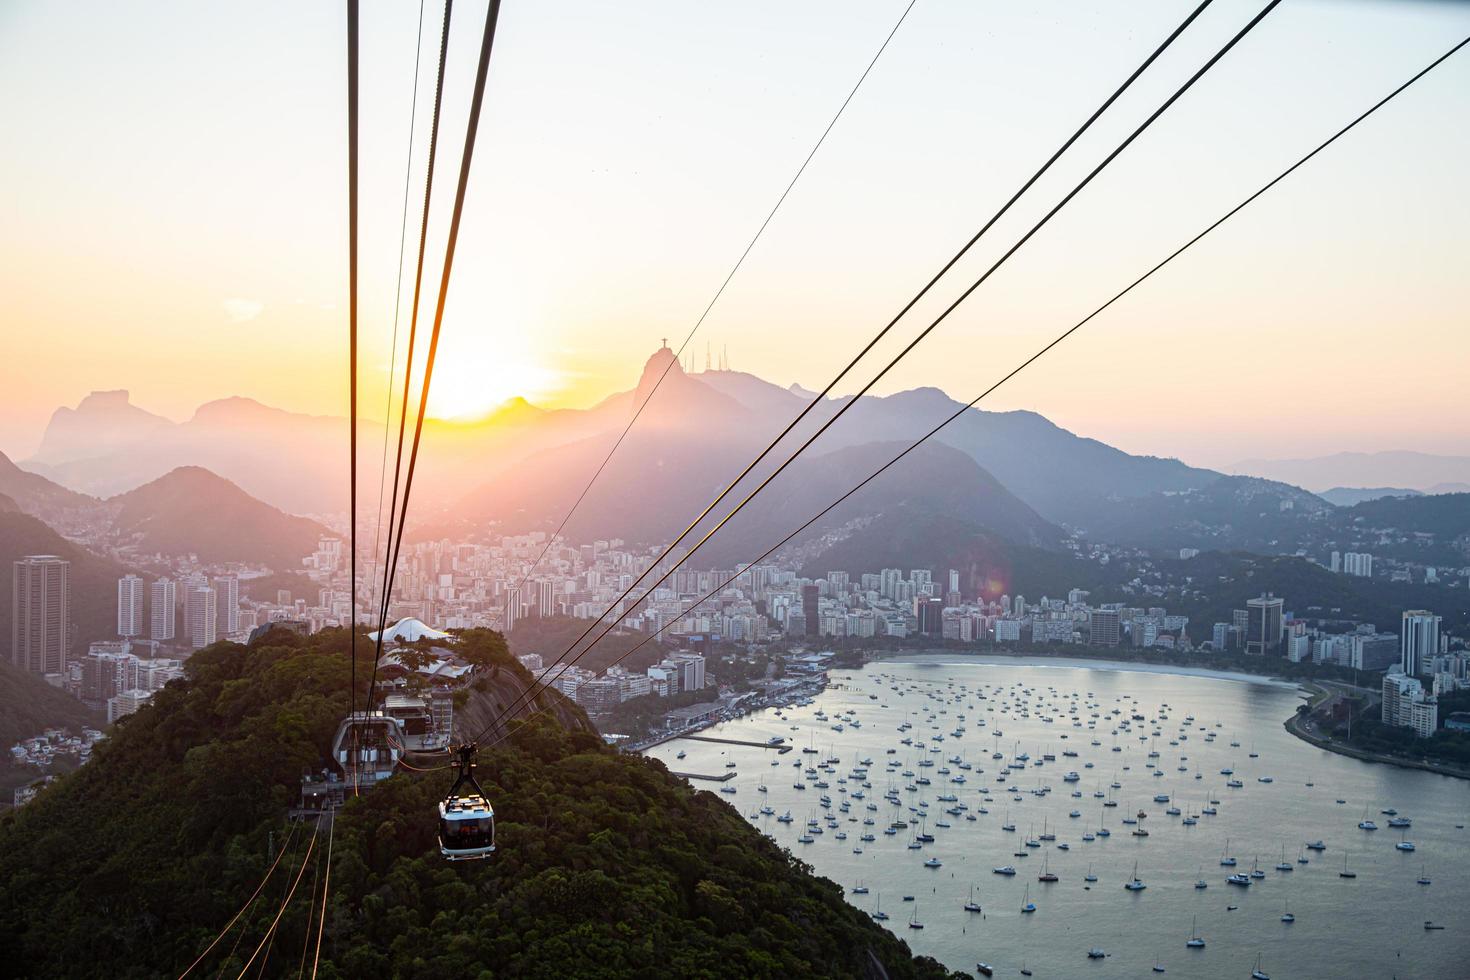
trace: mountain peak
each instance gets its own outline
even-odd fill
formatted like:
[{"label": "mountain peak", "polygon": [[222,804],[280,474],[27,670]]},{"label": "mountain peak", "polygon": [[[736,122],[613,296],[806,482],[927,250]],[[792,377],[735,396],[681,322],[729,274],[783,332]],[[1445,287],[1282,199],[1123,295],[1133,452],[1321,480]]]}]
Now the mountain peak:
[{"label": "mountain peak", "polygon": [[102,410],[128,408],[132,407],[130,400],[130,393],[126,388],[106,391],[91,391],[78,405],[76,411]]},{"label": "mountain peak", "polygon": [[645,364],[637,386],[635,404],[642,405],[657,384],[672,380],[676,382],[685,380],[686,376],[674,353],[667,345],[666,340],[664,345],[651,355]]}]

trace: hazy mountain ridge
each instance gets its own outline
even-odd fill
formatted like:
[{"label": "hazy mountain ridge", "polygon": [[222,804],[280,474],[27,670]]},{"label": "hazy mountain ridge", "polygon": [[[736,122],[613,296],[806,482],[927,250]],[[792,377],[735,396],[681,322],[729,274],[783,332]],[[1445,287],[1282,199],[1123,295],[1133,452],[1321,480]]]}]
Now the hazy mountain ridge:
[{"label": "hazy mountain ridge", "polygon": [[1316,457],[1289,459],[1249,459],[1238,462],[1227,468],[1232,473],[1260,476],[1294,484],[1317,492],[1336,487],[1406,487],[1429,493],[1463,490],[1470,490],[1470,456],[1445,455],[1408,451],[1384,451],[1380,452],[1344,452]]},{"label": "hazy mountain ridge", "polygon": [[1347,507],[1384,497],[1411,497],[1423,495],[1423,491],[1405,488],[1380,487],[1374,488],[1335,487],[1331,489],[1319,492],[1318,496],[1337,506]]},{"label": "hazy mountain ridge", "polygon": [[[647,359],[636,385],[587,409],[543,410],[515,398],[493,413],[494,424],[434,421],[426,424],[409,533],[442,534],[489,525],[504,532],[554,528],[617,441],[643,396],[659,388],[566,529],[573,541],[611,535],[653,544],[677,534],[816,395],[736,371],[685,372],[666,348]],[[1172,459],[1133,455],[1060,427],[1035,412],[966,410],[929,442],[965,455],[979,472],[926,453],[936,480],[965,485],[992,507],[985,512],[955,511],[957,516],[1009,541],[1049,547],[1060,524],[1098,540],[1169,549],[1179,547],[1272,549],[1312,533],[1302,530],[1332,505],[1285,482],[1220,474]],[[184,464],[208,468],[270,505],[295,513],[341,512],[346,481],[346,423],[341,418],[302,416],[236,397],[202,405],[189,421],[160,429],[156,417],[130,406],[123,391],[86,399],[47,441],[32,467],[91,487],[155,479]],[[962,405],[934,387],[860,399],[720,537],[756,535],[716,553],[762,551],[761,533],[774,539],[828,502],[786,488],[810,482],[841,492],[811,460],[838,463],[841,451],[883,444],[904,445],[959,410]],[[89,449],[78,433],[79,418],[111,418],[93,442],[103,446],[107,431],[167,431],[120,456],[58,457]],[[934,506],[935,494],[910,458],[882,479],[894,489],[883,506],[864,492],[870,519],[908,496],[918,511]],[[825,398],[752,474],[750,487],[850,400]],[[364,422],[359,434],[360,479],[372,483],[383,437],[381,422]],[[849,487],[868,473],[840,467]],[[845,507],[840,523],[855,520],[862,508]],[[0,470],[0,492],[16,496]],[[727,505],[745,496],[741,487]]]},{"label": "hazy mountain ridge", "polygon": [[280,570],[299,568],[301,559],[315,550],[320,539],[333,533],[317,522],[289,515],[252,497],[233,483],[201,467],[180,467],[152,482],[107,501],[115,544],[136,550],[139,554],[196,554],[201,561],[259,563]]}]

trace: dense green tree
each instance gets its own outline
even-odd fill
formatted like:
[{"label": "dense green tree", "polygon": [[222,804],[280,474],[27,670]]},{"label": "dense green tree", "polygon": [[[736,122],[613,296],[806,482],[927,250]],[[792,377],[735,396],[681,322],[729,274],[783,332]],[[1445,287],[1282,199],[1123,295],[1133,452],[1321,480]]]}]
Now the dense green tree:
[{"label": "dense green tree", "polygon": [[[875,961],[895,979],[949,976],[845,902],[839,889],[751,828],[714,794],[693,790],[655,761],[613,752],[589,729],[570,731],[538,713],[509,739],[481,753],[479,779],[498,810],[498,850],[490,860],[451,864],[438,855],[435,813],[451,772],[404,772],[348,802],[333,820],[292,824],[287,818],[303,771],[320,767],[347,701],[349,641],[341,630],[304,638],[278,630],[254,647],[220,643],[193,656],[187,679],[170,684],[149,707],[122,722],[91,762],[0,822],[0,947],[5,975],[40,977],[149,977],[181,973],[240,909],[281,855],[259,896],[204,960],[199,971],[238,973],[260,948],[250,969],[293,977],[321,927],[321,978],[556,977],[799,977],[872,975]],[[471,699],[502,698],[526,677],[493,633],[465,637],[473,656],[499,677]],[[311,913],[330,847],[330,887],[323,921]],[[364,688],[372,645],[359,642],[358,681]],[[294,897],[268,932],[294,882]]]}]

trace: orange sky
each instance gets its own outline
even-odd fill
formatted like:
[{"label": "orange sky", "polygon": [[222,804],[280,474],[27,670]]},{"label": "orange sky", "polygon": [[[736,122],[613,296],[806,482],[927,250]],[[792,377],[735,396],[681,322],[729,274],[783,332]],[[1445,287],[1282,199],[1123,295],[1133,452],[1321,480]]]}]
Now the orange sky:
[{"label": "orange sky", "polygon": [[[0,291],[6,306],[0,451],[28,455],[52,409],[100,388],[128,387],[141,406],[180,419],[204,400],[238,393],[301,412],[346,413],[344,68],[341,4],[257,4],[249,14],[185,4],[6,5],[0,12],[0,88],[25,95],[0,104],[9,152],[0,155]],[[661,336],[682,338],[902,8],[902,3],[597,4],[506,4],[441,350],[437,413],[477,412],[514,393],[546,405],[583,405],[630,384]],[[1470,55],[1463,54],[996,396],[991,408],[1029,408],[1123,448],[1221,466],[1239,458],[1395,448],[1470,454],[1463,367],[1470,362],[1470,193],[1463,176],[1470,149]],[[1187,7],[1174,3],[1005,6],[922,0],[694,343],[728,347],[734,368],[819,388],[1178,21]],[[1284,5],[893,374],[884,391],[930,383],[966,400],[1469,31],[1466,4],[1301,1]],[[363,319],[365,414],[380,414],[392,317],[417,8],[364,4]],[[1220,0],[1016,214],[935,295],[945,304],[1259,6]],[[462,3],[450,61],[435,242],[443,238],[482,7]],[[439,12],[429,9],[424,62],[431,60]]]}]

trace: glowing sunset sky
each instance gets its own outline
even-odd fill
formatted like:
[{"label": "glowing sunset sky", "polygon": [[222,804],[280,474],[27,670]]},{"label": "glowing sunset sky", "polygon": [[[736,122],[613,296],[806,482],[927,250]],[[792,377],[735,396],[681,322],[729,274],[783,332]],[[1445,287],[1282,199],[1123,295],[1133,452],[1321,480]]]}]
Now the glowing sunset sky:
[{"label": "glowing sunset sky", "polygon": [[[179,419],[210,399],[239,393],[294,411],[346,414],[345,16],[343,3],[8,3],[0,6],[0,187],[0,293],[4,306],[0,451],[28,456],[52,410],[97,389],[129,387],[136,405]],[[630,385],[661,337],[682,339],[907,0],[716,3],[505,0],[446,321],[434,409],[445,416],[479,412],[516,393],[542,405],[586,405]],[[1470,53],[1463,52],[997,395],[988,408],[1028,408],[1118,447],[1217,466],[1244,458],[1398,448],[1470,454],[1466,373],[1470,360]],[[733,367],[819,389],[1183,17],[1193,3],[921,0],[692,346],[728,346]],[[1470,31],[1470,4],[1288,0],[898,369],[881,391],[933,384],[967,400]],[[392,319],[418,4],[363,3],[363,412],[380,414]],[[1220,0],[917,312],[935,314],[1262,5]],[[458,161],[484,5],[456,4],[427,290],[432,296]],[[416,226],[441,6],[427,4],[409,235]],[[896,331],[870,373],[927,321]]]}]

